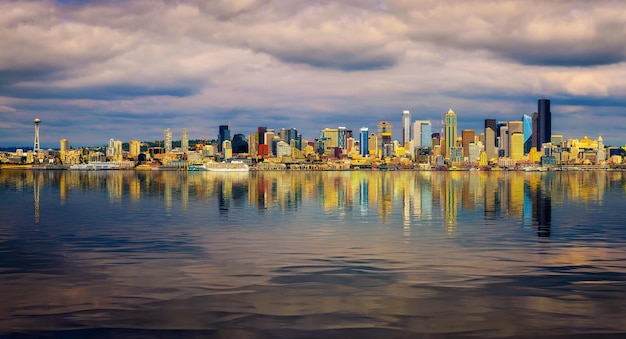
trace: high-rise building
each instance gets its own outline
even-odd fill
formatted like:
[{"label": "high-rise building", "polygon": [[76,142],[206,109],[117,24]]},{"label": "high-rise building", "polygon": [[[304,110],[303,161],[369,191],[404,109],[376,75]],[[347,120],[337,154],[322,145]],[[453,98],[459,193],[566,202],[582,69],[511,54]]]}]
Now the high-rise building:
[{"label": "high-rise building", "polygon": [[414,145],[417,147],[430,147],[431,143],[432,129],[431,122],[428,120],[416,120],[413,125],[413,135]]},{"label": "high-rise building", "polygon": [[462,130],[462,140],[463,156],[465,157],[469,157],[469,147],[470,143],[475,143],[475,131],[473,130]]},{"label": "high-rise building", "polygon": [[551,136],[551,122],[550,99],[538,99],[538,124],[537,128],[538,132],[537,149],[541,151],[541,145],[544,143],[549,143]]},{"label": "high-rise building", "polygon": [[131,140],[129,143],[129,156],[135,159],[141,152],[140,150],[141,148],[141,143],[137,140]]},{"label": "high-rise building", "polygon": [[39,124],[41,123],[41,119],[39,118],[35,118],[33,122],[34,122],[35,133],[34,140],[34,146],[33,151],[36,155],[40,150],[40,146],[39,131]]},{"label": "high-rise building", "polygon": [[360,137],[359,141],[360,145],[360,152],[361,156],[366,157],[368,156],[368,152],[369,150],[368,145],[369,131],[367,127],[362,127],[360,130]]},{"label": "high-rise building", "polygon": [[[509,150],[508,156],[512,158],[513,158],[512,151],[513,143],[512,139],[514,134],[520,134],[523,140],[524,130],[523,121],[509,121],[508,124],[509,142],[508,140]],[[522,143],[522,149],[521,151],[523,156],[523,141]],[[518,151],[520,150],[515,150]]]},{"label": "high-rise building", "polygon": [[187,129],[183,128],[182,130],[181,139],[181,147],[182,151],[186,153],[189,149],[188,133]]},{"label": "high-rise building", "polygon": [[64,138],[60,140],[60,152],[63,153],[68,151],[69,150],[69,146],[68,139]]},{"label": "high-rise building", "polygon": [[247,142],[244,134],[235,134],[232,139],[231,144],[233,154],[237,154],[246,153],[248,152],[248,142]]},{"label": "high-rise building", "polygon": [[268,153],[267,155],[271,157],[275,154],[275,150],[273,147],[275,134],[275,130],[273,129],[266,129],[265,133],[264,134],[264,144],[267,145]]},{"label": "high-rise building", "polygon": [[373,157],[378,157],[379,149],[378,145],[379,145],[377,134],[371,133],[368,138],[368,152],[369,154],[375,156]]},{"label": "high-rise building", "polygon": [[113,160],[116,161],[122,161],[123,152],[122,145],[122,141],[120,140],[115,140],[114,143],[114,155]]},{"label": "high-rise building", "polygon": [[382,150],[384,145],[387,144],[391,144],[392,138],[392,130],[393,126],[387,121],[383,120],[379,121],[379,122],[377,126],[378,138],[378,150]]},{"label": "high-rise building", "polygon": [[172,150],[172,133],[170,128],[167,128],[164,133],[164,145],[165,153],[170,153]]},{"label": "high-rise building", "polygon": [[445,143],[445,157],[451,160],[451,152],[452,148],[456,147],[455,143],[457,138],[457,115],[451,108],[445,115],[444,119],[445,125],[445,137],[444,135]]},{"label": "high-rise building", "polygon": [[485,149],[485,153],[488,161],[489,160],[497,157],[497,151],[496,144],[497,128],[496,119],[485,119],[485,133],[484,131],[485,139],[484,145]]},{"label": "high-rise building", "polygon": [[224,160],[228,160],[228,159],[232,158],[232,145],[230,140],[227,139],[223,141],[221,145],[223,154]]},{"label": "high-rise building", "polygon": [[219,127],[218,142],[218,152],[223,152],[223,142],[227,140],[230,141],[230,133],[229,126],[227,125],[220,125]]},{"label": "high-rise building", "polygon": [[347,146],[346,139],[347,141],[346,127],[339,127],[337,128],[338,134],[338,147],[342,149],[341,150],[345,152],[346,148],[347,150]]},{"label": "high-rise building", "polygon": [[405,109],[402,113],[402,147],[406,147],[406,144],[410,142],[412,140],[411,135],[411,115],[410,111],[406,110]]},{"label": "high-rise building", "polygon": [[511,133],[509,130],[509,142],[510,154],[510,158],[515,160],[519,160],[523,159],[524,153],[524,134],[520,132],[515,132]]},{"label": "high-rise building", "polygon": [[531,137],[532,143],[531,147],[537,149],[538,149],[538,114],[539,113],[535,112],[532,115],[532,135]]},{"label": "high-rise building", "polygon": [[290,145],[292,144],[292,141],[295,141],[295,147],[299,150],[303,149],[302,148],[301,144],[302,144],[301,138],[301,134],[298,132],[296,128],[290,128],[290,129],[286,131],[286,137],[285,141]]},{"label": "high-rise building", "polygon": [[508,123],[503,123],[505,124],[499,124],[500,137],[499,138],[499,156],[506,157],[510,156],[509,155],[509,136]]},{"label": "high-rise building", "polygon": [[523,125],[524,145],[524,153],[527,154],[529,153],[532,146],[533,123],[533,119],[530,115],[524,114],[522,118]]}]

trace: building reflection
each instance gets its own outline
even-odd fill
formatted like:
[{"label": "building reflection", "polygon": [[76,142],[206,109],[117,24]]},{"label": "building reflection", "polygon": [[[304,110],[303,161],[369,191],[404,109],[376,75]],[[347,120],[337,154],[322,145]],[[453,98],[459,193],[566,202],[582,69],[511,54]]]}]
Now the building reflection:
[{"label": "building reflection", "polygon": [[381,224],[396,225],[407,234],[415,232],[414,228],[433,224],[433,220],[441,218],[444,231],[452,234],[459,227],[463,227],[462,219],[470,215],[482,214],[486,221],[506,220],[509,224],[516,220],[525,227],[534,227],[539,237],[551,237],[552,204],[588,203],[601,204],[607,192],[612,189],[626,189],[623,172],[574,172],[564,173],[552,172],[532,173],[503,171],[499,172],[345,171],[332,172],[273,171],[218,175],[210,172],[198,173],[155,171],[142,172],[126,171],[94,172],[66,171],[26,171],[9,173],[0,171],[0,181],[33,188],[35,223],[40,223],[40,191],[49,181],[58,186],[60,205],[69,203],[77,192],[83,194],[98,190],[106,192],[110,203],[138,203],[145,197],[158,196],[164,210],[169,212],[175,209],[186,211],[200,202],[213,202],[223,215],[234,208],[252,207],[260,211],[275,209],[286,211],[299,210],[306,201],[307,207],[318,206],[322,212],[342,218],[352,215],[367,220],[375,219]]},{"label": "building reflection", "polygon": [[532,201],[533,206],[532,211],[532,216],[533,224],[536,228],[537,236],[541,238],[546,238],[551,236],[551,203],[550,190],[545,187],[550,187],[551,175],[547,175],[544,175],[544,179],[537,187],[536,191],[531,195],[535,198]]}]

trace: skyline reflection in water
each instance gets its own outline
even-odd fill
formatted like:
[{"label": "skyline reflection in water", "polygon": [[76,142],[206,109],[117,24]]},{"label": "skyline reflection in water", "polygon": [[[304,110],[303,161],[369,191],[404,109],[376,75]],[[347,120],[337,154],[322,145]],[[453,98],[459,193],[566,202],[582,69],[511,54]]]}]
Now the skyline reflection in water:
[{"label": "skyline reflection in water", "polygon": [[131,335],[176,330],[175,335],[244,336],[363,336],[431,334],[463,334],[484,336],[626,332],[625,291],[626,259],[623,203],[626,184],[624,172],[298,172],[204,173],[154,172],[1,171],[0,178],[3,224],[0,228],[0,281],[5,303],[0,308],[0,326],[6,333]]}]

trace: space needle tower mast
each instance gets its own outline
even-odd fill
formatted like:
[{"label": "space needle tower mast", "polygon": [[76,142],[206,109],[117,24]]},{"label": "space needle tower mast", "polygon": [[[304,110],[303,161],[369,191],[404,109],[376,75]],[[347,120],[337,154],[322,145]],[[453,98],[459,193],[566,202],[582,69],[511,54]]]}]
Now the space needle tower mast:
[{"label": "space needle tower mast", "polygon": [[40,149],[39,132],[39,125],[41,121],[41,119],[40,118],[36,118],[34,119],[35,131],[35,135],[33,152],[36,154],[39,153]]}]

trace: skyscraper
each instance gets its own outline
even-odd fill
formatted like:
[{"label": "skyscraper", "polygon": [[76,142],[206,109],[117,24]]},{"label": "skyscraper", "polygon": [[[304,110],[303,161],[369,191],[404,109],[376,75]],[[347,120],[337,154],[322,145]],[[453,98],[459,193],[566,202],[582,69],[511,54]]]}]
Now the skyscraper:
[{"label": "skyscraper", "polygon": [[362,127],[360,130],[360,137],[359,141],[360,145],[360,152],[361,156],[366,157],[367,157],[368,153],[368,145],[369,131],[367,127]]},{"label": "skyscraper", "polygon": [[531,147],[538,148],[538,114],[539,113],[535,112],[532,115],[532,135],[531,137],[532,143]]},{"label": "skyscraper", "polygon": [[475,131],[473,130],[462,130],[462,138],[463,156],[465,157],[469,157],[469,145],[470,143],[474,143],[475,135]]},{"label": "skyscraper", "polygon": [[342,151],[345,151],[347,149],[347,145],[346,141],[347,141],[346,127],[339,127],[337,128],[338,134],[338,147],[341,148]]},{"label": "skyscraper", "polygon": [[187,129],[183,128],[182,130],[181,141],[181,147],[182,151],[186,153],[188,151],[189,147],[188,137],[188,133]]},{"label": "skyscraper", "polygon": [[218,142],[218,152],[223,152],[223,142],[228,140],[229,142],[230,140],[230,133],[229,126],[227,125],[220,125],[219,127]]},{"label": "skyscraper", "polygon": [[164,143],[165,153],[170,153],[172,150],[172,133],[170,128],[167,128],[164,133]]},{"label": "skyscraper", "polygon": [[533,131],[533,120],[531,116],[526,114],[524,114],[522,118],[523,125],[524,145],[524,154],[528,154],[529,152],[532,147],[533,135],[532,137]]},{"label": "skyscraper", "polygon": [[411,115],[410,111],[406,110],[405,109],[402,113],[402,147],[406,147],[404,146],[412,139],[411,136]]},{"label": "skyscraper", "polygon": [[456,146],[457,132],[457,115],[451,108],[445,115],[444,119],[445,125],[445,157],[450,159],[451,153],[452,148]]},{"label": "skyscraper", "polygon": [[[508,150],[508,156],[512,158],[513,158],[512,152],[513,150],[513,138],[514,134],[521,134],[521,137],[523,141],[524,131],[523,121],[509,121],[508,124],[509,141],[508,142],[509,149]],[[521,152],[523,156],[523,148],[524,144],[522,140],[521,150],[516,150],[517,152]],[[518,136],[514,138],[521,138]],[[516,145],[516,147],[518,146],[520,145]]]},{"label": "skyscraper", "polygon": [[537,150],[541,151],[543,143],[549,143],[551,139],[551,122],[550,99],[538,99],[538,131]]},{"label": "skyscraper", "polygon": [[495,119],[485,119],[485,145],[484,145],[487,158],[489,160],[497,157],[496,141],[497,131],[497,125]]},{"label": "skyscraper", "polygon": [[378,150],[382,150],[384,145],[386,144],[390,144],[392,139],[392,130],[393,126],[387,121],[383,120],[379,121],[379,122],[377,126],[378,138]]},{"label": "skyscraper", "polygon": [[431,122],[427,120],[416,120],[413,125],[413,135],[414,145],[418,147],[430,147],[431,143],[432,129]]}]

